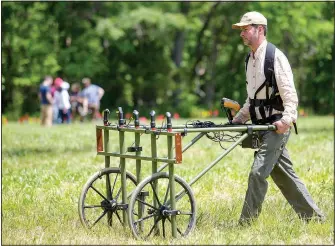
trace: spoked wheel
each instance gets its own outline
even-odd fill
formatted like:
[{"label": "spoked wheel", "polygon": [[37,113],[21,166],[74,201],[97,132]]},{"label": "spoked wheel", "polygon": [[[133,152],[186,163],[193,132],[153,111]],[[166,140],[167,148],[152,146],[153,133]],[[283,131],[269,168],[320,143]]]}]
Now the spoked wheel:
[{"label": "spoked wheel", "polygon": [[[124,224],[122,212],[127,209],[128,204],[122,204],[121,177],[120,169],[112,167],[103,169],[98,172],[91,177],[84,186],[80,196],[78,206],[80,218],[83,226],[89,229],[93,227],[108,226],[118,227]],[[127,172],[126,175],[126,183],[128,198],[130,193],[134,190],[137,184],[136,179],[131,173]]]},{"label": "spoked wheel", "polygon": [[129,222],[133,235],[137,238],[147,239],[147,238],[160,235],[164,237],[172,235],[172,228],[171,215],[176,215],[177,236],[185,236],[191,232],[195,225],[196,217],[195,199],[190,186],[181,178],[175,175],[176,206],[175,210],[171,210],[170,199],[170,190],[169,177],[168,173],[157,173],[145,179],[137,186],[130,199],[128,212]]}]

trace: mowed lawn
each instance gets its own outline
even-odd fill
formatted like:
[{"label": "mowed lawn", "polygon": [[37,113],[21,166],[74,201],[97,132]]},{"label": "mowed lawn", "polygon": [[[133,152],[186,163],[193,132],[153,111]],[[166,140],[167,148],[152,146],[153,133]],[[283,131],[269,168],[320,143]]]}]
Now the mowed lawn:
[{"label": "mowed lawn", "polygon": [[[37,124],[27,124],[9,123],[2,126],[2,244],[68,244],[84,245],[101,244],[193,244],[236,244],[265,244],[329,245],[334,243],[334,117],[300,117],[298,123],[299,135],[292,133],[287,146],[296,172],[306,185],[314,200],[328,218],[324,224],[315,222],[305,223],[299,219],[270,178],[268,191],[261,214],[257,221],[250,227],[238,227],[237,223],[247,187],[247,182],[254,151],[250,149],[243,149],[239,146],[230,153],[196,183],[192,187],[195,197],[197,209],[196,229],[186,237],[177,239],[157,237],[151,241],[134,240],[128,227],[108,228],[87,232],[81,225],[78,213],[78,199],[83,186],[90,177],[105,166],[103,156],[97,156],[96,147],[95,124],[91,123],[64,125],[59,125],[48,128],[44,128]],[[223,151],[219,144],[204,137],[184,153],[182,164],[175,165],[175,172],[188,182],[209,164]],[[166,137],[160,136],[158,140],[160,157],[166,157]],[[117,132],[110,132],[111,151],[117,151],[118,141]],[[141,140],[145,154],[150,153],[149,136],[143,134]],[[143,162],[143,177],[149,176],[151,171],[151,162]],[[126,133],[126,146],[131,146],[134,141],[134,133]],[[128,161],[126,169],[136,174],[134,161]],[[190,133],[182,140],[185,146],[195,135]],[[111,166],[118,166],[118,158],[111,158]],[[215,123],[223,123],[228,120],[216,118]],[[172,124],[186,123],[184,119]]]}]

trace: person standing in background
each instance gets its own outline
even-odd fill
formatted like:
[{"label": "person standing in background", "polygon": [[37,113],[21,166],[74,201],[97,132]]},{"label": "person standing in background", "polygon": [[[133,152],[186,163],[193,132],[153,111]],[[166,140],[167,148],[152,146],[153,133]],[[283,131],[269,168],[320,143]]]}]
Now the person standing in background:
[{"label": "person standing in background", "polygon": [[64,81],[60,78],[56,78],[55,81],[56,89],[55,93],[55,97],[54,99],[59,111],[58,114],[58,122],[61,123],[65,123],[63,122],[70,123],[71,121],[71,117],[70,110],[71,106],[70,101],[70,97],[68,91],[69,87],[69,83],[65,81]]},{"label": "person standing in background", "polygon": [[79,115],[81,117],[86,115],[88,113],[84,110],[87,110],[87,99],[80,96],[81,90],[80,85],[79,83],[75,83],[71,85],[70,96],[71,110],[72,120],[75,121],[77,115]]},{"label": "person standing in background", "polygon": [[94,84],[91,84],[91,79],[89,78],[83,78],[82,81],[85,87],[80,94],[81,97],[86,98],[87,98],[87,109],[85,109],[85,112],[88,112],[88,110],[92,110],[92,121],[99,118],[98,115],[99,115],[100,101],[104,94],[104,89]]},{"label": "person standing in background", "polygon": [[[57,106],[56,103],[53,103],[52,106],[53,116],[52,120],[53,124],[57,124],[58,122],[58,111],[59,111]],[[54,80],[51,86],[51,95],[54,100],[55,93],[57,89],[57,87],[55,83],[56,81]]]},{"label": "person standing in background", "polygon": [[40,86],[39,92],[39,96],[41,103],[41,125],[49,127],[52,126],[52,117],[53,113],[52,109],[53,99],[51,95],[50,87],[52,83],[53,80],[51,76],[45,76],[44,80]]}]

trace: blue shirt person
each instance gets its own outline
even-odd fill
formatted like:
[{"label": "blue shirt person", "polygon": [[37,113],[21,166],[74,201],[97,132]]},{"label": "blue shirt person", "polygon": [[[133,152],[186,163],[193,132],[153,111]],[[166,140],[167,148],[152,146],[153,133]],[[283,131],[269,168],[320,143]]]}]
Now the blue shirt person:
[{"label": "blue shirt person", "polygon": [[53,115],[52,109],[53,99],[51,95],[51,90],[50,86],[51,86],[53,80],[51,76],[46,76],[40,86],[39,91],[39,97],[41,104],[41,114],[40,112],[41,118],[41,125],[46,126],[51,126],[52,124],[52,113]]}]

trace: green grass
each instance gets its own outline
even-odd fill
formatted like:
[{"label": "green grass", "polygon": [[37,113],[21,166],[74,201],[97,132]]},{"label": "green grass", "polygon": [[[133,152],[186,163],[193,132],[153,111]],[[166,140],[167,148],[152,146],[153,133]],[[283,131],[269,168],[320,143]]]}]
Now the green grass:
[{"label": "green grass", "polygon": [[[299,136],[292,132],[288,146],[295,170],[307,187],[316,203],[327,216],[327,221],[322,224],[315,222],[306,224],[299,219],[270,178],[269,187],[260,217],[252,226],[244,228],[237,227],[236,223],[239,217],[247,186],[248,175],[253,158],[253,150],[237,147],[196,183],[192,186],[197,206],[197,222],[195,231],[185,238],[158,238],[151,241],[134,240],[129,228],[104,228],[98,231],[85,231],[80,223],[77,207],[78,199],[82,188],[90,176],[104,167],[104,157],[96,155],[95,125],[89,123],[66,125],[58,125],[48,129],[35,124],[23,124],[11,123],[2,126],[2,244],[118,244],[263,244],[316,244],[325,245],[334,244],[334,117],[309,117],[298,119]],[[222,151],[219,145],[205,137],[183,154],[183,163],[175,166],[175,172],[188,182],[218,156]],[[166,156],[166,138],[162,135],[159,139],[159,155]],[[141,142],[144,148],[143,155],[150,152],[149,136],[143,135]],[[115,131],[110,140],[111,151],[117,151],[118,141]],[[150,175],[151,164],[143,161],[143,177]],[[134,141],[134,134],[127,133],[126,146],[130,146]],[[127,169],[136,174],[134,161],[128,161]],[[191,133],[183,141],[184,146],[196,135]],[[111,166],[118,166],[118,158],[111,158]],[[227,121],[224,119],[215,119],[218,123]],[[179,123],[186,122],[181,119]]]}]

